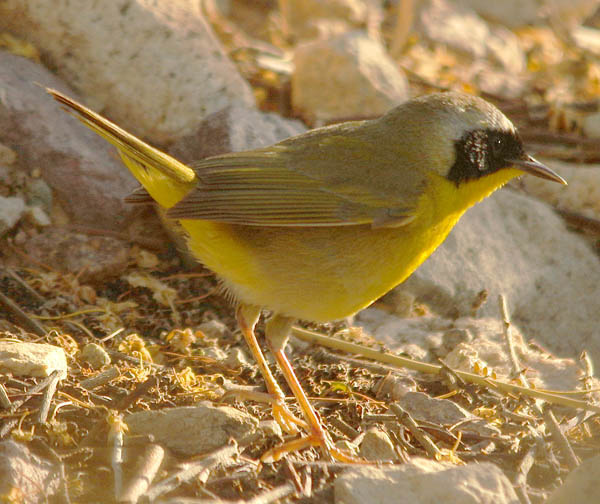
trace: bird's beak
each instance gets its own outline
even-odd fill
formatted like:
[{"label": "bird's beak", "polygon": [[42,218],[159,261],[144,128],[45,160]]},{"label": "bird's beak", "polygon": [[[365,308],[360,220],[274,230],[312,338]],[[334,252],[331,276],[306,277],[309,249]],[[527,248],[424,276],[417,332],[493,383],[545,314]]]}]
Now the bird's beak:
[{"label": "bird's beak", "polygon": [[549,168],[531,156],[527,155],[523,158],[509,160],[509,163],[516,166],[520,170],[526,173],[545,179],[567,185],[566,180]]}]

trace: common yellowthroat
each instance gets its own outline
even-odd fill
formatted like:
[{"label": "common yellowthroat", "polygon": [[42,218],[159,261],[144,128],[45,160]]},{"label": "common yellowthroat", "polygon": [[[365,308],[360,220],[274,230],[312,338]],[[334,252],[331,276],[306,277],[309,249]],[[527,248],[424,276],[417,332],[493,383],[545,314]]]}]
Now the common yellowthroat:
[{"label": "common yellowthroat", "polygon": [[[403,281],[441,244],[464,211],[513,178],[526,173],[564,184],[564,179],[526,153],[514,125],[494,105],[474,96],[451,93],[431,94],[406,102],[376,120],[349,122],[316,129],[265,148],[216,156],[188,166],[152,147],[82,105],[56,91],[47,90],[85,124],[118,148],[123,161],[144,188],[133,195],[131,201],[155,201],[187,232],[190,251],[201,262],[216,273],[237,303],[237,321],[258,363],[272,397],[274,418],[289,432],[297,432],[297,425],[308,430],[308,436],[295,440],[275,453],[277,457],[287,451],[313,445],[341,461],[353,459],[336,448],[309,402],[283,350],[293,323],[297,318],[321,322],[344,318],[357,312]],[[253,332],[263,308],[273,312],[265,327],[266,341],[300,406],[305,422],[297,418],[285,407],[283,394],[271,373]]]}]

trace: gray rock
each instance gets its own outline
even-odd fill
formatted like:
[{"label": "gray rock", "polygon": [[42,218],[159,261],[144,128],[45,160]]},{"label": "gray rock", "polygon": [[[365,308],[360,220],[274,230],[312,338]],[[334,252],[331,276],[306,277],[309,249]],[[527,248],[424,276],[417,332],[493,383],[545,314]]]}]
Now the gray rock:
[{"label": "gray rock", "polygon": [[[568,181],[569,185],[559,190],[547,181],[543,181],[534,177],[524,177],[521,183],[527,192],[563,210],[580,214],[584,216],[600,220],[600,164],[580,164],[563,162],[555,160],[543,160],[553,169],[560,173]],[[600,137],[600,114],[594,114],[599,122],[598,134]]]},{"label": "gray rock", "polygon": [[[10,500],[10,495],[15,495],[15,502],[27,504],[34,504],[48,502],[57,492],[60,486],[59,468],[31,453],[25,445],[9,440],[0,442],[0,494]],[[12,493],[15,489],[19,490],[17,494]]]},{"label": "gray rock", "polygon": [[0,236],[14,227],[26,211],[26,205],[22,198],[18,197],[6,197],[0,196]]},{"label": "gray rock", "polygon": [[97,344],[93,343],[88,343],[83,348],[79,357],[81,361],[82,360],[86,362],[94,369],[98,369],[102,367],[111,363],[111,359],[109,355],[104,348]]},{"label": "gray rock", "polygon": [[147,435],[153,435],[156,442],[169,448],[181,455],[191,456],[215,450],[227,444],[230,438],[240,440],[254,433],[258,427],[258,420],[252,416],[230,407],[216,407],[208,403],[202,403],[193,407],[182,407],[153,411],[145,411],[131,414],[125,420],[132,434]]},{"label": "gray rock", "polygon": [[437,399],[420,392],[408,392],[398,401],[404,410],[406,410],[415,420],[424,421],[450,426],[459,422],[463,422],[458,430],[472,431],[487,436],[499,435],[500,431],[488,422],[473,415],[457,404],[447,399]]},{"label": "gray rock", "polygon": [[413,457],[408,463],[398,466],[384,467],[358,466],[346,471],[336,479],[334,484],[336,504],[434,504],[443,503],[478,504],[519,504],[518,499],[509,480],[498,467],[490,463],[471,464],[458,466]]},{"label": "gray rock", "polygon": [[[19,166],[39,169],[42,179],[52,190],[57,201],[74,223],[122,231],[124,225],[132,214],[132,208],[124,204],[123,199],[136,185],[135,180],[115,156],[114,148],[73,118],[63,112],[41,86],[54,87],[72,96],[73,92],[69,90],[55,77],[40,65],[24,58],[0,50],[0,85],[3,95],[0,111],[0,142],[19,150]],[[33,197],[42,199],[47,203],[49,198],[48,191],[39,187],[29,194]]]},{"label": "gray rock", "polygon": [[48,377],[53,371],[58,371],[60,379],[64,379],[67,374],[67,364],[65,352],[62,348],[52,345],[40,343],[19,342],[11,341],[0,341],[0,373],[9,373],[20,376]]},{"label": "gray rock", "polygon": [[303,39],[327,34],[334,30],[346,30],[353,27],[358,27],[367,23],[368,11],[367,1],[362,0],[290,0],[282,4],[282,16],[289,35],[295,39]]},{"label": "gray rock", "polygon": [[504,27],[488,25],[474,10],[446,0],[429,0],[421,6],[417,27],[424,37],[436,43],[447,46],[475,59],[488,59],[507,71],[518,73],[524,71],[526,66],[525,55],[517,36]]},{"label": "gray rock", "polygon": [[547,24],[549,16],[557,22],[573,25],[579,24],[596,10],[598,5],[596,0],[504,0],[500,2],[492,2],[488,0],[460,0],[461,3],[475,10],[482,16],[492,21],[503,24],[510,28],[515,28],[531,24]]},{"label": "gray rock", "polygon": [[100,2],[89,0],[49,2],[45,0],[7,0],[0,5],[0,28],[21,36],[44,50],[44,55],[60,77],[71,83],[83,95],[94,99],[93,108],[102,110],[121,126],[137,135],[159,142],[171,140],[195,127],[201,118],[237,101],[251,106],[255,102],[250,88],[225,54],[194,0],[176,2],[147,0],[125,0],[121,2]]},{"label": "gray rock", "polygon": [[398,460],[398,456],[388,435],[384,432],[377,428],[370,428],[365,434],[360,444],[359,451],[360,456],[372,462],[393,462]]},{"label": "gray rock", "polygon": [[[409,319],[403,319],[376,308],[371,308],[359,313],[358,322],[388,349],[395,352],[405,352],[417,359],[435,362],[437,357],[442,357],[445,363],[453,369],[474,372],[477,366],[481,372],[495,373],[499,379],[507,380],[512,372],[503,332],[503,326],[500,318],[461,318],[453,321],[432,316]],[[527,377],[531,385],[537,388],[553,390],[573,390],[580,387],[580,368],[577,358],[563,358],[552,355],[536,346],[531,346],[517,326],[512,325],[514,347],[521,367],[527,370]],[[443,337],[448,331],[448,327],[462,331],[468,331],[472,336],[470,340],[457,343],[454,348],[447,347]],[[432,405],[424,406],[416,403],[414,408],[406,407],[418,417],[427,421]],[[411,394],[412,400],[420,398],[420,394]],[[438,400],[422,398],[425,402]]]},{"label": "gray rock", "polygon": [[107,236],[93,236],[76,233],[67,229],[51,227],[26,240],[23,246],[27,254],[36,260],[64,273],[78,272],[80,282],[99,282],[119,275],[124,272],[128,264],[128,248],[123,241]]},{"label": "gray rock", "polygon": [[332,39],[322,40],[302,44],[296,47],[294,58],[295,70],[292,76],[292,99],[293,107],[306,117],[316,121],[336,120],[380,115],[409,98],[407,80],[396,64],[387,54],[383,46],[360,31],[353,31]]},{"label": "gray rock", "polygon": [[306,128],[300,121],[287,119],[272,113],[265,113],[253,108],[235,104],[208,116],[201,122],[194,133],[182,137],[170,147],[169,153],[181,161],[187,163],[222,153],[235,152],[268,146],[284,139],[305,132]]},{"label": "gray rock", "polygon": [[547,504],[568,504],[591,503],[600,502],[600,487],[597,485],[600,478],[600,456],[596,456],[586,460],[569,474],[565,480],[563,485],[553,492],[545,503]]},{"label": "gray rock", "polygon": [[584,349],[588,350],[596,361],[600,360],[600,299],[597,295],[597,287],[600,282],[600,261],[581,237],[566,230],[564,222],[547,206],[530,198],[505,190],[501,190],[467,212],[437,251],[399,288],[407,291],[440,315],[452,317],[471,315],[473,301],[484,288],[489,292],[488,302],[478,310],[481,316],[499,317],[497,298],[500,293],[506,296],[513,321],[528,338],[536,338],[557,352],[568,355],[577,355]]}]

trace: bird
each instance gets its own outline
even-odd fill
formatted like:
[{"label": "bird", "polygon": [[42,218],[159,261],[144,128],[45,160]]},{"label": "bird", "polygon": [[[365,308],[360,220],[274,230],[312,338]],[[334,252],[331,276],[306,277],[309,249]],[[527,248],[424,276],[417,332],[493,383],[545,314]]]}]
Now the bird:
[{"label": "bird", "polygon": [[[376,119],[345,122],[314,129],[267,147],[219,155],[186,164],[153,147],[59,91],[47,89],[54,99],[84,124],[118,148],[122,160],[142,186],[127,200],[134,203],[153,201],[183,229],[192,256],[215,273],[235,303],[237,323],[256,360],[271,398],[273,418],[289,433],[302,433],[299,437],[263,455],[273,461],[287,453],[312,446],[320,449],[326,458],[355,463],[357,458],[337,448],[318,414],[307,397],[284,350],[293,324],[298,320],[328,322],[350,317],[402,282],[420,266],[443,241],[465,211],[514,178],[526,174],[566,185],[566,180],[527,153],[515,126],[497,107],[477,96],[452,92],[433,93],[410,99]],[[285,396],[270,369],[254,331],[263,312],[271,313],[265,324],[265,341],[296,400],[304,418],[293,415],[284,402]]]}]

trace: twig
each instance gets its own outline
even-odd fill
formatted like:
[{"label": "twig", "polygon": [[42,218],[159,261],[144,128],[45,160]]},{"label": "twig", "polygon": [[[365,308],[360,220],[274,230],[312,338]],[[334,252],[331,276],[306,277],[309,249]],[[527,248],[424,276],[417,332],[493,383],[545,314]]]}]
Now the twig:
[{"label": "twig", "polygon": [[351,439],[355,439],[360,433],[355,429],[340,418],[336,417],[329,418],[329,423],[338,429],[347,436]]},{"label": "twig", "polygon": [[39,424],[45,424],[47,419],[48,414],[52,399],[53,399],[59,379],[60,379],[58,370],[54,370],[49,377],[50,379],[46,388],[41,407],[40,407],[36,421]]},{"label": "twig", "polygon": [[432,459],[436,460],[440,460],[441,456],[441,452],[431,439],[417,424],[408,412],[403,409],[398,403],[390,403],[390,408],[402,424],[409,429],[409,430],[418,441]]},{"label": "twig", "polygon": [[294,485],[290,482],[263,493],[247,501],[239,501],[240,503],[253,504],[268,504],[272,503],[289,496],[295,493],[295,489]]},{"label": "twig", "polygon": [[154,479],[162,463],[165,454],[164,450],[160,445],[154,444],[150,444],[145,447],[144,451],[137,464],[133,475],[128,484],[124,486],[123,490],[118,500],[119,503],[135,504],[143,494],[147,491],[149,486]]},{"label": "twig", "polygon": [[154,369],[160,370],[165,369],[165,366],[134,357],[126,354],[122,352],[110,349],[106,349],[107,353],[114,358],[120,359],[134,363],[138,365],[143,365],[151,367]]},{"label": "twig", "polygon": [[81,387],[88,391],[110,382],[114,379],[119,376],[119,369],[115,366],[113,366],[95,376],[86,379],[79,383]]},{"label": "twig", "polygon": [[300,478],[296,470],[287,457],[284,460],[284,468],[290,479],[295,488],[296,493],[301,494],[303,491],[303,486]]},{"label": "twig", "polygon": [[1,382],[0,385],[0,406],[1,406],[6,409],[11,409],[12,405],[12,404],[4,386]]},{"label": "twig", "polygon": [[[591,359],[585,349],[580,355],[579,361],[583,368],[584,374],[581,380],[585,389],[591,392],[593,388],[594,367]],[[590,394],[588,394],[588,398],[591,398]]]},{"label": "twig", "polygon": [[11,299],[0,292],[0,305],[13,315],[19,324],[25,329],[41,337],[45,336],[47,333],[46,329],[37,321],[33,319],[26,313]]},{"label": "twig", "polygon": [[118,401],[118,402],[113,408],[119,411],[127,409],[130,406],[138,399],[145,394],[148,390],[154,386],[158,385],[158,378],[155,376],[151,376],[140,384],[129,394]]},{"label": "twig", "polygon": [[30,387],[25,393],[25,398],[13,402],[11,406],[10,411],[12,413],[19,409],[23,404],[30,400],[33,396],[46,388],[53,379],[53,374],[58,371],[54,371],[53,373],[38,383]]},{"label": "twig", "polygon": [[517,475],[514,483],[517,495],[521,503],[522,504],[532,504],[527,493],[527,477],[529,472],[535,461],[535,453],[536,449],[535,447],[531,447],[519,462]]},{"label": "twig", "polygon": [[34,298],[39,302],[44,302],[47,300],[42,296],[35,290],[25,281],[11,268],[6,268],[6,272],[25,290]]},{"label": "twig", "polygon": [[572,470],[579,466],[580,463],[571,446],[568,440],[562,431],[554,415],[550,406],[547,404],[543,411],[543,414],[546,425],[552,436],[552,438],[561,453],[565,459],[570,470]]},{"label": "twig", "polygon": [[111,466],[113,470],[114,480],[114,493],[116,501],[122,493],[123,483],[123,474],[122,470],[123,458],[123,448],[124,438],[123,429],[117,428],[109,435],[112,437]]},{"label": "twig", "polygon": [[507,305],[505,296],[501,293],[498,297],[499,305],[502,317],[503,325],[504,337],[507,347],[511,369],[511,373],[515,378],[518,377],[520,384],[524,387],[529,388],[529,384],[524,374],[519,362],[514,345],[512,327]]},{"label": "twig", "polygon": [[[432,374],[438,374],[443,370],[442,366],[422,362],[398,356],[387,352],[383,352],[360,345],[329,337],[297,327],[292,327],[292,334],[302,340],[318,344],[323,346],[356,354],[364,357],[396,366]],[[532,389],[505,382],[495,379],[454,369],[455,374],[467,382],[473,383],[508,393],[519,394],[544,400],[550,403],[557,404],[573,408],[577,408],[600,413],[600,405],[591,404],[585,401],[577,400],[552,392],[536,389]]]},{"label": "twig", "polygon": [[201,482],[206,482],[211,470],[218,465],[225,466],[234,464],[238,453],[238,445],[234,442],[208,455],[205,459],[194,462],[184,469],[167,478],[150,488],[144,496],[144,501],[149,502],[154,502],[162,495],[174,490],[184,483],[192,479],[197,479]]}]

